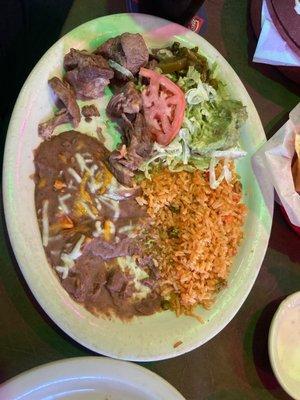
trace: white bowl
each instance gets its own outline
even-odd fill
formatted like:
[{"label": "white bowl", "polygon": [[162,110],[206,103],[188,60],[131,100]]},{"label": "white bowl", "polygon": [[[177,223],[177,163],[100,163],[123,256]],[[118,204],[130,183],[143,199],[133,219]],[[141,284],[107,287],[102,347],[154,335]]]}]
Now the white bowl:
[{"label": "white bowl", "polygon": [[[250,97],[242,83],[234,71],[217,50],[201,37],[185,28],[158,18],[139,14],[119,14],[96,19],[80,26],[61,38],[42,58],[31,73],[24,85],[15,106],[8,130],[4,159],[3,176],[4,208],[9,235],[16,258],[23,274],[32,292],[45,311],[58,326],[79,343],[99,353],[128,360],[147,361],[170,358],[194,349],[206,342],[223,329],[234,316],[242,305],[253,285],[259,271],[268,243],[272,221],[273,205],[273,192],[268,179],[265,179],[264,188],[268,196],[264,198],[252,169],[251,157],[266,140],[259,117]],[[91,49],[108,39],[125,31],[142,33],[149,45],[153,46],[176,40],[191,46],[197,45],[208,58],[210,62],[216,61],[219,66],[221,77],[227,82],[232,95],[246,104],[249,117],[241,132],[241,143],[249,154],[237,165],[244,189],[244,200],[248,206],[249,211],[245,227],[245,238],[234,261],[227,288],[218,295],[216,303],[210,311],[199,308],[199,313],[206,322],[202,325],[194,318],[183,316],[179,318],[169,311],[158,313],[152,316],[135,318],[129,323],[124,323],[116,319],[97,318],[71,299],[61,285],[46,260],[35,212],[34,195],[34,183],[31,177],[34,172],[33,151],[40,143],[37,131],[38,123],[53,113],[53,102],[47,80],[55,74],[61,74],[63,57],[70,47]],[[92,124],[83,124],[79,130],[87,132],[95,128]],[[102,116],[107,98],[97,102]],[[173,346],[177,342],[183,342],[178,346]]]},{"label": "white bowl", "polygon": [[289,296],[281,303],[272,320],[269,332],[268,348],[271,365],[275,375],[280,384],[289,395],[296,400],[300,400],[300,291]]}]

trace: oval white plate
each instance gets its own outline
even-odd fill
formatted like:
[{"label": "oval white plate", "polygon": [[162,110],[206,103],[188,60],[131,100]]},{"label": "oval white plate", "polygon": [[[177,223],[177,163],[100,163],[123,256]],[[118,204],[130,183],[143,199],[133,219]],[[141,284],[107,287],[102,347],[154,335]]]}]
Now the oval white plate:
[{"label": "oval white plate", "polygon": [[[300,313],[300,291],[287,297],[279,306],[272,320],[269,332],[269,337],[268,348],[271,365],[275,375],[280,384],[289,395],[296,400],[300,400],[300,346],[298,340],[298,348],[290,335],[286,337],[285,343],[281,343],[283,338],[279,338],[281,329],[286,328],[286,321],[291,312],[298,310],[298,325],[295,324],[293,330],[297,331],[296,334],[300,335],[299,317]],[[288,365],[284,364],[287,360],[287,353],[289,360]]]},{"label": "oval white plate", "polygon": [[0,386],[0,398],[7,400],[184,400],[183,396],[165,380],[148,370],[132,363],[114,360],[102,357],[82,357],[58,361],[38,367],[23,373]]},{"label": "oval white plate", "polygon": [[[139,14],[118,14],[97,19],[82,25],[72,31],[58,41],[41,59],[28,78],[19,96],[10,122],[5,150],[3,176],[4,206],[9,235],[18,263],[29,286],[39,303],[60,328],[81,344],[99,353],[128,360],[148,361],[169,358],[189,351],[203,344],[224,328],[237,312],[251,289],[258,273],[267,247],[271,227],[273,207],[273,193],[266,178],[264,190],[271,195],[264,199],[251,166],[251,157],[266,139],[258,114],[245,88],[231,67],[215,48],[198,35],[180,26],[161,19]],[[104,41],[125,31],[142,33],[149,46],[155,46],[176,40],[190,46],[198,45],[211,62],[217,61],[222,79],[226,82],[234,97],[241,100],[247,107],[249,117],[242,130],[241,139],[242,146],[248,151],[248,156],[238,163],[238,171],[242,177],[245,199],[249,209],[249,213],[245,226],[245,238],[234,261],[227,288],[218,295],[216,303],[210,311],[199,308],[199,313],[205,319],[205,324],[200,324],[197,320],[190,317],[176,318],[172,312],[158,313],[150,317],[136,318],[129,323],[101,318],[97,318],[71,299],[59,283],[57,278],[47,263],[42,244],[35,213],[34,196],[34,183],[30,177],[34,173],[33,152],[40,142],[37,133],[37,124],[51,114],[54,103],[46,80],[56,74],[61,74],[63,57],[70,47],[92,49]],[[95,126],[82,123],[80,130],[84,132],[95,131]],[[107,99],[103,98],[98,104],[102,117]],[[178,347],[173,345],[178,342],[182,342]]]}]

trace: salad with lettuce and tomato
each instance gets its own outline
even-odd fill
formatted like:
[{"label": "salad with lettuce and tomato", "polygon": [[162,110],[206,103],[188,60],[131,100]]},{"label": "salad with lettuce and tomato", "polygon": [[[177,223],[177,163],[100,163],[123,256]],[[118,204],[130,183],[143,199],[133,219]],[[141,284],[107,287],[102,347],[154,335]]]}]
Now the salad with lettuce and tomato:
[{"label": "salad with lettuce and tomato", "polygon": [[[159,165],[167,167],[172,171],[191,170],[198,169],[211,171],[211,187],[217,187],[222,179],[230,180],[230,172],[227,165],[229,161],[246,155],[239,145],[240,128],[247,118],[246,107],[239,101],[232,99],[225,84],[218,77],[216,64],[209,66],[206,58],[200,54],[197,47],[189,49],[175,42],[172,46],[153,50],[153,57],[156,61],[154,69],[141,68],[139,74],[139,81],[136,87],[141,91],[145,118],[147,123],[151,128],[155,141],[152,156],[141,164],[139,169],[149,178],[152,170]],[[213,170],[220,159],[224,160],[222,173],[218,180],[214,176]]]}]

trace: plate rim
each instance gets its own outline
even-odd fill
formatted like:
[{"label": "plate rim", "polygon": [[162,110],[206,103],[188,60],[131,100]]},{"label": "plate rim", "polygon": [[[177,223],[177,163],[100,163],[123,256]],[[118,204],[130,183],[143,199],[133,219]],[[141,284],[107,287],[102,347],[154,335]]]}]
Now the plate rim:
[{"label": "plate rim", "polygon": [[[80,378],[84,372],[84,378],[90,378],[97,379],[98,375],[100,380],[104,377],[108,379],[109,376],[114,379],[124,382],[125,381],[130,384],[139,383],[139,378],[143,378],[145,383],[146,382],[160,391],[159,395],[163,395],[163,400],[185,400],[182,394],[172,385],[166,380],[154,372],[140,365],[131,362],[99,356],[85,356],[81,357],[75,357],[58,360],[37,366],[25,371],[6,381],[0,385],[0,395],[4,393],[6,400],[22,400],[23,396],[27,400],[29,392],[38,388],[47,383],[47,376],[51,373],[51,379],[55,379],[56,376],[61,381],[66,381],[72,378]],[[24,386],[26,386],[26,391],[24,394]],[[139,389],[142,389],[140,384]]]},{"label": "plate rim", "polygon": [[[184,346],[180,346],[175,349],[174,348],[154,356],[147,356],[139,355],[131,356],[127,354],[116,354],[116,352],[104,350],[97,346],[95,346],[87,340],[83,340],[76,335],[76,331],[70,329],[58,318],[56,314],[49,310],[43,299],[40,298],[34,285],[30,280],[30,275],[22,264],[22,256],[18,250],[18,243],[14,240],[13,233],[16,228],[14,219],[11,215],[11,205],[7,194],[8,186],[7,161],[9,153],[12,127],[16,116],[20,111],[20,104],[27,87],[28,83],[43,62],[54,47],[61,43],[74,31],[97,21],[112,18],[122,18],[130,16],[144,16],[150,20],[171,23],[181,29],[186,29],[193,36],[198,37],[199,35],[179,25],[158,17],[139,13],[121,13],[119,14],[113,14],[96,18],[79,25],[64,35],[51,46],[38,61],[28,76],[20,91],[11,116],[6,136],[3,163],[3,199],[5,219],[10,242],[19,267],[27,283],[37,302],[56,325],[69,336],[81,345],[99,354],[113,357],[118,359],[143,362],[155,361],[169,359],[189,352],[199,347],[210,340],[226,327],[236,315],[251,291],[258,275],[267,250],[271,231],[274,203],[274,196],[272,190],[272,198],[268,199],[269,203],[265,205],[269,213],[269,225],[267,231],[267,237],[264,249],[260,250],[259,255],[256,259],[255,268],[253,268],[252,278],[248,283],[243,293],[235,307],[215,330],[203,340],[198,340],[197,343]],[[201,40],[205,41],[208,46],[212,48],[231,71],[234,76],[239,82],[247,95],[257,121],[260,125],[261,131],[264,135],[263,139],[265,144],[266,138],[265,133],[258,113],[252,99],[240,78],[232,67],[222,54],[212,45],[207,40],[201,36]]]}]

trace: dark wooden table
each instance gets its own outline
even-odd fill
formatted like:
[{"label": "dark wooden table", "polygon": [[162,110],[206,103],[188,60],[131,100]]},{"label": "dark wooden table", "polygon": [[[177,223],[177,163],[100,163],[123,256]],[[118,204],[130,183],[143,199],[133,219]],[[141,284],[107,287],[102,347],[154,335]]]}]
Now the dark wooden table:
[{"label": "dark wooden table", "polygon": [[[270,321],[279,302],[286,296],[300,289],[300,238],[293,233],[285,222],[277,206],[275,206],[273,226],[269,246],[258,278],[250,294],[242,307],[231,323],[219,334],[203,346],[188,354],[169,360],[142,364],[170,382],[189,400],[253,400],[290,399],[280,387],[274,377],[269,363],[267,351],[267,338]],[[74,356],[88,355],[92,353],[71,340],[50,321],[33,298],[27,287],[15,261],[7,237],[3,217],[0,229],[0,383],[25,370],[51,361]],[[243,81],[258,110],[268,137],[270,137],[287,118],[288,112],[299,102],[299,88],[282,76],[273,67],[254,65],[251,60],[255,46],[255,39],[249,18],[248,6],[246,0],[206,0],[205,7],[208,23],[204,37],[220,51],[231,64]],[[88,20],[108,13],[125,11],[124,1],[75,0],[71,6],[56,14],[52,3],[50,8],[58,22],[53,25],[53,29],[45,37],[45,41],[39,46],[30,62],[34,63],[49,44],[57,39],[59,35]],[[1,124],[4,131],[9,117],[4,115]],[[52,15],[48,13],[44,18],[44,22],[51,21]],[[26,68],[31,67],[28,61]],[[43,36],[43,28],[39,32]],[[2,135],[2,151],[4,139]],[[57,27],[60,22],[59,33]]]}]

